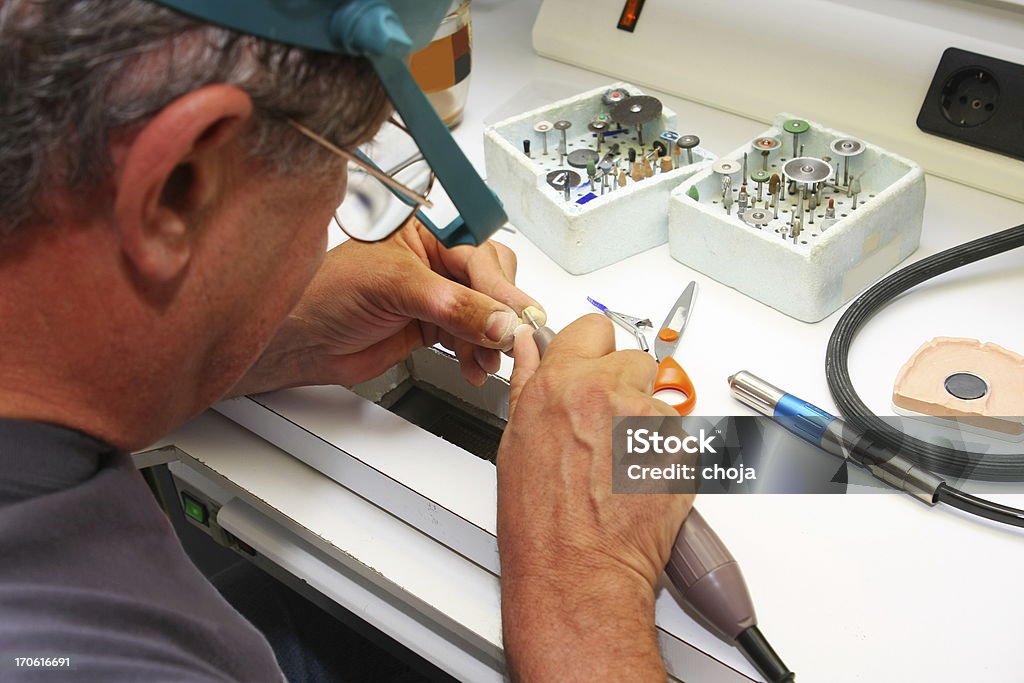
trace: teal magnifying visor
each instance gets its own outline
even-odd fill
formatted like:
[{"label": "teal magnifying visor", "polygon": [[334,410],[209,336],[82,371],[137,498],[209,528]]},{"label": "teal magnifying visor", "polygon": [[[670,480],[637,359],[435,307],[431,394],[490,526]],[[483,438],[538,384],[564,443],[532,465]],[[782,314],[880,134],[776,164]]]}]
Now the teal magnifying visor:
[{"label": "teal magnifying visor", "polygon": [[472,166],[413,78],[407,66],[408,56],[429,43],[450,5],[450,0],[215,0],[153,0],[159,4],[210,23],[277,42],[315,50],[364,57],[372,64],[396,111],[457,210],[458,216],[442,228],[429,221],[424,223],[445,247],[481,244],[508,221],[501,203]]}]

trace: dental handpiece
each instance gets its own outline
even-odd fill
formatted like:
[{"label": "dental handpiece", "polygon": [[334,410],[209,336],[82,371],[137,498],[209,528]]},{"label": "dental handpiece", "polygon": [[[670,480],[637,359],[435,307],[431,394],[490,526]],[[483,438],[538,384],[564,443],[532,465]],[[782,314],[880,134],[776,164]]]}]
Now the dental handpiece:
[{"label": "dental handpiece", "polygon": [[[738,564],[721,540],[696,509],[692,509],[677,535],[665,571],[669,579],[678,591],[683,601],[723,636],[735,643],[761,673],[769,683],[791,683],[796,677],[785,665],[758,629],[756,616],[749,592]],[[535,331],[533,336],[542,357],[555,334],[549,327],[540,325],[532,315],[525,313],[525,317]]]},{"label": "dental handpiece", "polygon": [[769,683],[791,683],[796,677],[785,665],[759,630],[753,604],[739,565],[720,539],[694,507],[678,532],[665,572],[679,592],[684,602],[743,652]]},{"label": "dental handpiece", "polygon": [[555,337],[555,332],[550,328],[545,325],[540,325],[528,309],[522,312],[527,321],[534,329],[533,338],[538,348],[539,355],[543,356],[547,349],[550,342]]},{"label": "dental handpiece", "polygon": [[730,391],[734,398],[762,414],[771,418],[797,436],[831,454],[860,466],[885,483],[910,494],[930,505],[935,505],[937,492],[944,480],[891,450],[877,444],[862,432],[843,420],[806,401],[784,391],[746,371],[740,371],[729,378]]}]

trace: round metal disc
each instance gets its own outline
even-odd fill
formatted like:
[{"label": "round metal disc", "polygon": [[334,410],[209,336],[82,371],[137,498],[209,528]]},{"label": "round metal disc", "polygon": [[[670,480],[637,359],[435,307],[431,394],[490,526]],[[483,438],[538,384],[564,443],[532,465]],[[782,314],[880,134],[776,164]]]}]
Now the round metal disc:
[{"label": "round metal disc", "polygon": [[958,399],[965,400],[975,400],[986,396],[989,390],[987,383],[981,378],[971,373],[961,372],[953,374],[946,378],[944,385],[947,392]]},{"label": "round metal disc", "polygon": [[547,121],[538,121],[534,126],[534,131],[540,133],[544,133],[549,131],[553,128],[551,122]]},{"label": "round metal disc", "polygon": [[548,172],[546,180],[551,187],[560,192],[564,191],[566,184],[572,187],[578,186],[582,179],[580,175],[574,171],[563,169]]},{"label": "round metal disc", "polygon": [[750,178],[753,182],[757,183],[761,183],[769,181],[771,174],[767,171],[760,169],[750,172]]},{"label": "round metal disc", "polygon": [[567,163],[574,168],[586,168],[589,162],[596,164],[600,157],[598,153],[591,149],[577,149],[569,153],[567,157]]},{"label": "round metal disc", "polygon": [[742,220],[749,225],[757,227],[766,226],[772,219],[772,214],[762,208],[750,208],[741,215]]},{"label": "round metal disc", "polygon": [[781,142],[778,138],[772,137],[765,137],[754,140],[752,145],[755,150],[762,151],[772,151],[779,148],[781,146]]},{"label": "round metal disc", "polygon": [[742,167],[740,163],[736,161],[728,159],[719,159],[713,163],[712,169],[715,173],[727,176],[741,171]]},{"label": "round metal disc", "polygon": [[803,184],[815,183],[824,181],[831,175],[833,170],[830,164],[814,157],[800,157],[787,162],[782,169],[783,173],[787,179]]},{"label": "round metal disc", "polygon": [[660,100],[651,96],[642,95],[628,97],[615,105],[612,111],[613,118],[620,124],[630,126],[640,125],[653,120],[660,116],[663,108]]},{"label": "round metal disc", "polygon": [[806,132],[811,128],[807,121],[796,119],[785,121],[783,127],[784,131],[791,134],[801,134]]},{"label": "round metal disc", "polygon": [[864,144],[858,140],[850,138],[841,138],[833,141],[830,147],[833,153],[842,157],[852,157],[861,154],[864,150]]},{"label": "round metal disc", "polygon": [[609,126],[608,126],[607,122],[600,120],[595,120],[588,124],[588,128],[591,132],[596,133],[603,133],[607,131]]},{"label": "round metal disc", "polygon": [[627,90],[620,88],[614,88],[608,90],[603,94],[602,99],[605,105],[614,105],[629,97],[629,94]]},{"label": "round metal disc", "polygon": [[690,134],[679,136],[676,142],[677,146],[682,149],[692,149],[700,144],[700,140],[698,136]]},{"label": "round metal disc", "polygon": [[572,122],[565,120],[559,120],[554,123],[554,128],[558,130],[567,130],[572,127]]}]

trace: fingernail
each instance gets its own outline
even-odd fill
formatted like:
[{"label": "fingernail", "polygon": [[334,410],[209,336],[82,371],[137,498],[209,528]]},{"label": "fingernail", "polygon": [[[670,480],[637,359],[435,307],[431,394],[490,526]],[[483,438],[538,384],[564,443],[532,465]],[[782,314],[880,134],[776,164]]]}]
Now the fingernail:
[{"label": "fingernail", "polygon": [[547,320],[546,312],[538,307],[534,306],[529,306],[524,309],[522,319],[527,322],[532,318],[537,324],[542,326],[546,324]]},{"label": "fingernail", "polygon": [[515,329],[521,322],[518,316],[512,312],[499,312],[492,313],[487,322],[487,327],[486,332],[487,338],[494,342],[505,342],[512,338],[512,335]]},{"label": "fingernail", "polygon": [[535,330],[531,325],[525,324],[519,324],[515,329],[513,333],[514,338],[518,338],[521,334],[532,334]]}]

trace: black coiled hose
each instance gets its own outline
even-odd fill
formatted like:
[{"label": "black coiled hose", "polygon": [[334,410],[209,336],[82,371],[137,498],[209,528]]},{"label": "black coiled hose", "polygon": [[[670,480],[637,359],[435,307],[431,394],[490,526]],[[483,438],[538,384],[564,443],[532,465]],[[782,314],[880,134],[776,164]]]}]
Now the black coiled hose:
[{"label": "black coiled hose", "polygon": [[858,298],[844,313],[832,333],[826,352],[826,376],[831,394],[841,413],[851,424],[872,435],[877,441],[933,472],[954,477],[993,481],[1024,481],[1024,453],[1004,454],[980,454],[943,447],[911,437],[897,430],[871,412],[853,388],[848,366],[848,356],[855,335],[872,316],[901,294],[923,282],[960,267],[1019,247],[1024,246],[1024,224],[952,248],[921,260],[902,269],[878,282]]}]

